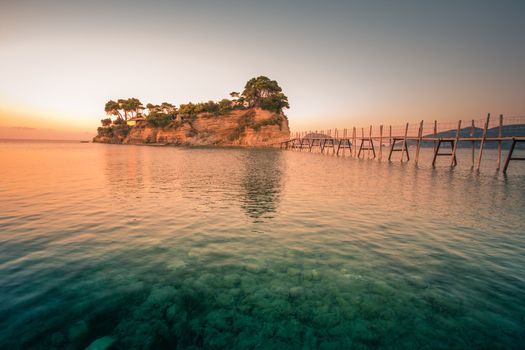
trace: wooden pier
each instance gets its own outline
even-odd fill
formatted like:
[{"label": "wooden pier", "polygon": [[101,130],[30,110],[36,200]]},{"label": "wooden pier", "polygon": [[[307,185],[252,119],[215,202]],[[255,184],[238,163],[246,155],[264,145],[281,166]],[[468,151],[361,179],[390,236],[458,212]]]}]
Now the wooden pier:
[{"label": "wooden pier", "polygon": [[[439,124],[435,120],[429,129],[425,129],[424,120],[411,130],[408,122],[402,127],[393,128],[389,126],[388,135],[384,135],[384,129],[383,125],[375,129],[380,131],[375,134],[372,126],[360,129],[360,136],[357,135],[357,129],[353,127],[350,135],[349,129],[335,130],[332,136],[332,130],[320,131],[297,132],[294,137],[270,145],[283,149],[313,152],[342,156],[349,155],[357,158],[382,159],[382,147],[389,147],[388,160],[392,161],[394,152],[400,152],[400,162],[412,160],[409,150],[410,143],[415,146],[414,162],[418,165],[420,150],[423,144],[433,144],[433,151],[432,166],[436,165],[438,158],[449,157],[451,167],[458,165],[457,151],[460,144],[471,143],[472,154],[471,158],[472,166],[479,170],[481,165],[484,150],[488,144],[497,143],[498,156],[497,161],[497,170],[500,170],[502,151],[502,142],[510,143],[502,171],[506,173],[511,161],[525,160],[525,157],[518,157],[514,155],[517,144],[525,144],[525,117],[515,117],[505,118],[500,114],[497,124],[491,122],[491,117],[489,113],[484,121],[478,120],[478,125],[483,124],[483,129],[476,129],[476,120],[471,120],[470,127],[462,128],[462,121],[457,122],[457,127],[452,128],[449,123]],[[502,135],[505,127],[507,135]],[[489,136],[489,131],[497,134]],[[476,137],[476,131],[482,133]],[[475,157],[477,149],[477,160]]]}]

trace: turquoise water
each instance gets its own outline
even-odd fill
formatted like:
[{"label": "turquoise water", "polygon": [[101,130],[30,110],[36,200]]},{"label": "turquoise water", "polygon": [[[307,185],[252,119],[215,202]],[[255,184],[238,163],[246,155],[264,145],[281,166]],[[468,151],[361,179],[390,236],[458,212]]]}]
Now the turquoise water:
[{"label": "turquoise water", "polygon": [[422,165],[381,162],[277,150],[193,149],[66,143],[40,143],[0,142],[0,349],[102,349],[521,349],[525,341],[525,164],[512,164],[507,177],[494,172],[495,151],[488,150],[481,173],[470,170],[468,150],[463,150],[460,166],[450,171],[444,159],[435,170],[428,166],[429,150],[424,150]]}]

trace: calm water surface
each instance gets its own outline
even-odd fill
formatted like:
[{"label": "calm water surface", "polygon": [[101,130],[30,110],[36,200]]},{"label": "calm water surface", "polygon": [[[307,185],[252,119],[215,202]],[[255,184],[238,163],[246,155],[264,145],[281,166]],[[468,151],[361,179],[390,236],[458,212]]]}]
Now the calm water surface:
[{"label": "calm water surface", "polygon": [[0,142],[0,349],[82,349],[86,348],[145,349],[524,349],[525,337],[525,164],[513,164],[507,177],[495,174],[494,151],[489,150],[481,173],[470,170],[466,149],[457,169],[449,170],[447,158],[435,169],[428,167],[430,153],[424,150],[422,166],[334,157],[288,151],[227,149],[189,149],[65,143],[40,143]]}]

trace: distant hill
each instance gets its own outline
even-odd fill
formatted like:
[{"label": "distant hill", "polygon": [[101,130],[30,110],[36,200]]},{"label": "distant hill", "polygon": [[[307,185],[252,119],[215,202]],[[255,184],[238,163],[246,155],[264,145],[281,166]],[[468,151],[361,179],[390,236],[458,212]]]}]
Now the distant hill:
[{"label": "distant hill", "polygon": [[[515,124],[511,125],[506,125],[502,126],[502,137],[518,136],[525,137],[525,124]],[[447,138],[456,137],[457,130],[447,130],[449,131],[438,132],[437,137]],[[499,136],[499,127],[494,127],[487,130],[487,137],[495,137]],[[460,137],[471,137],[471,126],[460,129]],[[457,147],[464,148],[471,147],[472,143],[469,141],[460,141]],[[474,137],[483,137],[483,129],[475,127],[474,130]],[[498,142],[487,142],[485,145],[486,148],[497,148]],[[433,147],[433,141],[425,141],[420,145],[423,147]],[[502,141],[502,148],[509,148],[512,141]],[[427,134],[422,137],[435,137],[434,134]],[[409,144],[414,145],[416,141],[410,141]],[[475,143],[479,145],[479,142]]]}]

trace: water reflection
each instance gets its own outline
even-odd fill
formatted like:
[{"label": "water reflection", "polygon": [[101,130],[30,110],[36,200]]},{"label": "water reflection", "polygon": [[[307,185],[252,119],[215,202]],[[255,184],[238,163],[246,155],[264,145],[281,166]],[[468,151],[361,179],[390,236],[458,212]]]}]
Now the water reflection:
[{"label": "water reflection", "polygon": [[244,175],[241,182],[244,197],[241,205],[247,215],[257,221],[263,217],[272,218],[272,213],[275,213],[282,188],[282,170],[284,166],[281,152],[276,151],[272,152],[256,150],[251,150],[243,157],[244,167]]},{"label": "water reflection", "polygon": [[246,349],[250,348],[415,349],[426,343],[444,348],[522,348],[523,340],[525,242],[523,162],[517,162],[507,178],[492,175],[496,152],[489,150],[481,174],[471,170],[467,160],[451,171],[446,160],[431,168],[432,151],[423,150],[420,164],[338,158],[299,152],[283,152],[268,150],[164,148],[102,145],[0,146],[0,192],[0,300],[0,349],[84,349],[103,340],[112,342],[115,349],[204,348]]},{"label": "water reflection", "polygon": [[146,180],[145,178],[143,160],[144,155],[141,148],[137,147],[122,147],[110,145],[99,150],[103,153],[104,165],[104,171],[109,189],[109,194],[114,195],[116,200],[120,200],[134,194],[138,190],[144,188]]}]

